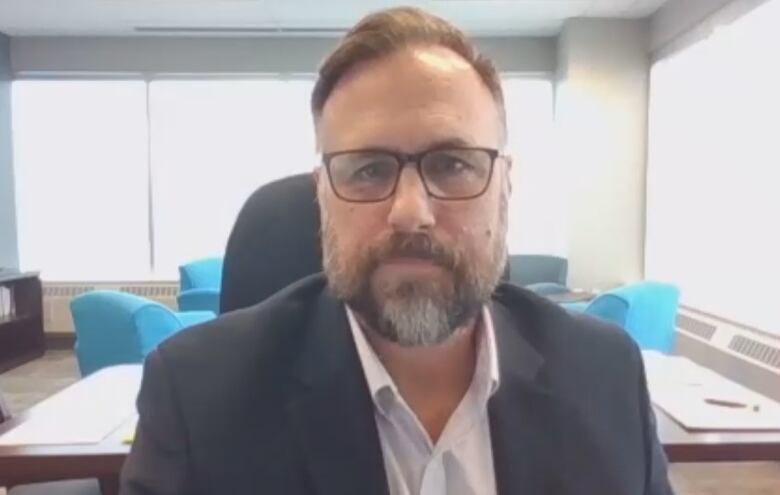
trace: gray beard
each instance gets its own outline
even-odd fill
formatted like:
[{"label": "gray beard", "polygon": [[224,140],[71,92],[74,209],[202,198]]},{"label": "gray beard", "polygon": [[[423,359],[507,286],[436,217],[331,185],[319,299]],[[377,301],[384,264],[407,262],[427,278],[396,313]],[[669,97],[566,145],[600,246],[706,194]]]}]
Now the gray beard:
[{"label": "gray beard", "polygon": [[444,342],[466,324],[478,317],[483,305],[488,302],[499,280],[506,262],[507,194],[503,193],[500,202],[500,215],[497,236],[491,248],[491,264],[478,273],[473,272],[457,274],[453,272],[452,288],[438,287],[435,282],[418,281],[403,283],[393,289],[377,287],[372,283],[370,274],[356,274],[349,269],[347,261],[338,258],[338,240],[329,222],[328,213],[322,207],[323,264],[330,288],[336,296],[352,308],[364,324],[387,340],[404,347],[429,346]]},{"label": "gray beard", "polygon": [[446,311],[429,298],[422,297],[402,300],[394,299],[386,302],[382,308],[379,322],[376,331],[383,337],[404,347],[425,346],[435,345],[444,341],[453,333],[449,317]]},{"label": "gray beard", "polygon": [[368,297],[353,297],[347,303],[361,315],[368,326],[382,337],[403,347],[429,346],[439,344],[445,341],[458,330],[477,317],[484,301],[474,293],[459,293],[454,296],[444,295],[434,287],[424,282],[410,282],[403,284],[390,294],[379,294],[371,290],[364,292]]}]

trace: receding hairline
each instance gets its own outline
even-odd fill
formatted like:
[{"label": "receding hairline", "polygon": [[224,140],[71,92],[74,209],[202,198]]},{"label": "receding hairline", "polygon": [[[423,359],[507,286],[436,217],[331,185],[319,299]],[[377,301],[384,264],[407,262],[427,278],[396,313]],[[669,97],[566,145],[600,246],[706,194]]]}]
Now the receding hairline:
[{"label": "receding hairline", "polygon": [[460,54],[446,46],[432,43],[420,42],[406,45],[392,51],[373,58],[359,61],[347,68],[335,82],[330,90],[328,96],[319,112],[315,117],[321,117],[332,96],[338,92],[341,87],[347,84],[352,80],[361,76],[368,71],[395,57],[402,57],[408,55],[423,62],[430,67],[435,67],[435,64],[426,64],[431,60],[425,55],[430,54],[443,61],[448,59],[462,61],[460,69],[471,73],[482,87],[492,97],[492,93],[473,66]]},{"label": "receding hairline", "polygon": [[342,82],[369,63],[379,61],[402,51],[428,47],[442,48],[456,55],[470,66],[494,100],[498,114],[501,144],[506,144],[506,117],[503,94],[497,69],[489,58],[480,53],[468,36],[448,21],[414,7],[397,7],[376,12],[365,17],[354,26],[322,64],[311,96],[311,110],[317,135],[322,113],[331,95]]},{"label": "receding hairline", "polygon": [[348,67],[335,81],[322,103],[322,107],[316,111],[312,110],[316,134],[319,134],[318,129],[328,103],[333,95],[344,85],[364,71],[369,70],[375,65],[405,52],[413,53],[419,50],[438,49],[448,53],[448,55],[464,61],[464,68],[471,71],[477,78],[480,85],[487,91],[494,103],[499,123],[499,142],[503,145],[506,141],[506,123],[503,99],[497,100],[494,93],[474,66],[458,52],[443,44],[422,41],[409,43],[372,58],[358,61]]}]

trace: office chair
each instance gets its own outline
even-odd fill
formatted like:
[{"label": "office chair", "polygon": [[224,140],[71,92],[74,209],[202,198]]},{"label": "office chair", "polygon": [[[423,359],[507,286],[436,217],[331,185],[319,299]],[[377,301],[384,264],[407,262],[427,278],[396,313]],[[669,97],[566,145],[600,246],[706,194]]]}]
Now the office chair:
[{"label": "office chair", "polygon": [[523,287],[542,295],[547,295],[568,292],[567,283],[568,262],[566,258],[549,255],[508,255],[508,280],[515,285]]},{"label": "office chair", "polygon": [[[241,209],[228,240],[224,258],[220,314],[256,304],[295,281],[323,270],[320,234],[320,214],[316,196],[315,184],[311,174],[299,174],[275,181],[261,187],[252,194]],[[509,279],[508,264],[501,279]]]},{"label": "office chair", "polygon": [[222,257],[214,257],[195,260],[179,265],[180,283],[180,289],[177,301],[179,311],[185,312],[190,311],[211,311],[219,314],[219,305],[223,263]]},{"label": "office chair", "polygon": [[666,354],[672,353],[676,340],[676,321],[679,304],[680,292],[676,285],[652,281],[643,281],[607,291],[588,303],[571,303],[561,305],[570,311],[583,312],[614,323],[624,328],[642,350],[656,350]]},{"label": "office chair", "polygon": [[262,186],[250,196],[240,211],[228,240],[224,258],[222,286],[220,302],[220,314],[256,304],[288,285],[309,275],[322,271],[322,260],[320,238],[320,215],[316,197],[315,183],[311,174],[300,174],[278,180]]},{"label": "office chair", "polygon": [[85,376],[105,367],[119,364],[143,362],[146,355],[165,339],[185,328],[214,318],[215,314],[211,311],[175,312],[155,301],[124,292],[100,290],[88,292],[73,299],[70,305],[75,328],[76,338],[75,350],[81,375]]}]

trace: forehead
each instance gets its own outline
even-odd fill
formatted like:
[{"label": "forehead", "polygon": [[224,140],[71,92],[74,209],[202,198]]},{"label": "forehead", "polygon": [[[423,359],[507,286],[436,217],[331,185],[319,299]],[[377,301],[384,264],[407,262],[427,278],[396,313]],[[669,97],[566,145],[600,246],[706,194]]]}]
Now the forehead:
[{"label": "forehead", "polygon": [[499,124],[498,109],[488,88],[467,61],[448,49],[441,47],[416,47],[401,50],[385,57],[357,65],[339,81],[324,106],[318,129],[320,145],[324,152],[366,147],[385,147],[410,152],[417,151],[439,141],[459,139],[475,146],[499,147]]}]

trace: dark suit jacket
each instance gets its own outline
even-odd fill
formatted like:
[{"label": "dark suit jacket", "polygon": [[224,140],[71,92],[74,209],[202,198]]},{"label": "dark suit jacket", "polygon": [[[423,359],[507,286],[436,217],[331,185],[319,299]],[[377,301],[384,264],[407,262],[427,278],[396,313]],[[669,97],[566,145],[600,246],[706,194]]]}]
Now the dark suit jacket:
[{"label": "dark suit jacket", "polygon": [[[386,495],[388,489],[370,395],[342,304],[331,295],[321,274],[300,281],[254,307],[230,313],[170,338],[147,358],[138,404],[140,418],[136,439],[122,475],[122,495],[218,494],[343,495]],[[641,358],[637,347],[621,329],[587,317],[574,316],[527,291],[510,285],[499,286],[491,306],[497,340],[501,382],[488,407],[496,481],[500,495],[661,495],[670,493],[664,456],[657,439]]]}]

